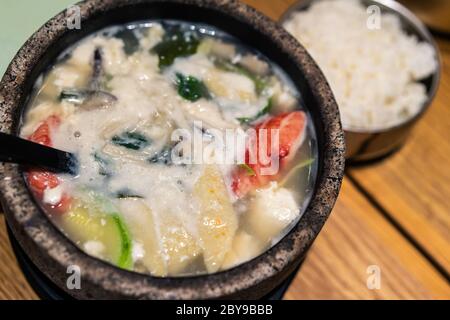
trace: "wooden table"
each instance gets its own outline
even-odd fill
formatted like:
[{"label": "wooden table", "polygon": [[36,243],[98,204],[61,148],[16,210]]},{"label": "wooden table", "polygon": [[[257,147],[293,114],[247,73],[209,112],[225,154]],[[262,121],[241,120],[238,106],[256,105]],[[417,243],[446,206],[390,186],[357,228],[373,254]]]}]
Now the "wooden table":
[{"label": "wooden table", "polygon": [[[398,152],[383,162],[363,168],[348,169],[336,207],[310,252],[303,266],[286,295],[286,299],[450,299],[450,87],[450,39],[437,38],[444,64],[442,82],[437,96],[430,110],[416,127],[407,144]],[[0,218],[0,299],[37,299],[36,295],[28,285],[17,265],[5,232],[4,219]],[[274,19],[278,18],[293,0],[245,0]],[[380,289],[368,289],[367,280],[374,265],[380,272]]]}]

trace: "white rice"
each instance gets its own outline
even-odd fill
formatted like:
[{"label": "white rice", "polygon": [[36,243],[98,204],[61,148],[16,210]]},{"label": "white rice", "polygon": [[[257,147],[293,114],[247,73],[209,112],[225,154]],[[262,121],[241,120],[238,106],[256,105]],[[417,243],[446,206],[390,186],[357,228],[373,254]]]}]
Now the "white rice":
[{"label": "white rice", "polygon": [[344,128],[382,129],[401,123],[417,114],[427,99],[426,87],[418,81],[431,75],[438,68],[435,50],[430,44],[418,41],[416,37],[407,35],[402,29],[400,18],[393,14],[382,14],[380,29],[367,28],[367,22],[370,15],[358,0],[325,0],[314,3],[307,11],[297,12],[284,24],[285,28],[304,45],[319,65],[329,82],[340,108]]}]

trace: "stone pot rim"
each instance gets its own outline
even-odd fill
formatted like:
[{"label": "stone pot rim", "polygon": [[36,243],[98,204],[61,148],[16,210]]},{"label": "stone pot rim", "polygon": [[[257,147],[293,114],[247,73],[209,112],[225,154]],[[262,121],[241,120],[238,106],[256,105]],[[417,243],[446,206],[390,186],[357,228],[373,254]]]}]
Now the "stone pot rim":
[{"label": "stone pot rim", "polygon": [[[20,169],[17,165],[0,163],[0,195],[7,220],[16,238],[35,264],[59,286],[65,286],[65,274],[55,274],[49,266],[55,264],[59,270],[66,270],[68,265],[78,265],[82,271],[82,279],[88,283],[88,288],[100,288],[110,297],[181,299],[216,298],[231,296],[236,292],[249,290],[254,286],[271,279],[297,261],[304,255],[325,223],[337,198],[344,172],[344,157],[345,151],[344,138],[337,105],[325,78],[313,60],[302,46],[281,27],[267,17],[246,5],[234,0],[164,0],[168,2],[192,5],[222,12],[257,28],[259,32],[271,38],[278,50],[282,50],[296,65],[303,74],[314,98],[319,106],[319,115],[323,130],[322,145],[323,149],[322,156],[319,160],[319,173],[316,183],[316,190],[301,219],[285,237],[265,253],[250,261],[226,271],[208,275],[174,278],[158,278],[120,269],[83,253],[56,228],[37,206],[27,188]],[[65,26],[67,12],[61,12],[50,20],[29,38],[13,59],[0,83],[0,127],[2,132],[15,133],[19,123],[20,103],[28,93],[25,89],[25,84],[39,60],[46,54],[47,49],[65,33],[69,32]],[[145,2],[164,2],[160,0],[89,0],[78,4],[83,22],[91,17],[112,9]],[[95,292],[88,293],[95,297]]]}]

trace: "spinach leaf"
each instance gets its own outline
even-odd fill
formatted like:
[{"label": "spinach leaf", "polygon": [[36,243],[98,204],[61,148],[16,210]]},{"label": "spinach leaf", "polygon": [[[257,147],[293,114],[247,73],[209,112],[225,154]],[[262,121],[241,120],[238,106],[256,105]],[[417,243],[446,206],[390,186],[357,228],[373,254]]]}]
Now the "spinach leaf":
[{"label": "spinach leaf", "polygon": [[190,76],[185,76],[179,73],[176,74],[177,80],[178,92],[180,96],[189,101],[194,102],[202,98],[209,98],[210,96],[208,90],[202,81],[194,77]]},{"label": "spinach leaf", "polygon": [[95,152],[93,155],[94,159],[99,165],[99,174],[106,177],[111,177],[112,175],[112,171],[110,167],[111,163],[108,159],[104,158],[99,152]]},{"label": "spinach leaf", "polygon": [[114,34],[114,38],[115,37],[122,40],[124,44],[124,50],[127,55],[131,55],[137,51],[138,51],[139,47],[139,41],[134,32],[135,31],[125,28],[121,30]]},{"label": "spinach leaf", "polygon": [[153,164],[159,164],[170,165],[173,163],[172,160],[172,151],[173,147],[171,146],[166,146],[163,150],[149,159],[147,161]]},{"label": "spinach leaf", "polygon": [[269,98],[269,99],[265,107],[258,112],[255,116],[251,117],[247,117],[237,118],[238,121],[242,124],[249,124],[255,121],[261,117],[269,113],[272,107],[272,98]]},{"label": "spinach leaf", "polygon": [[121,134],[113,136],[112,138],[112,142],[117,145],[130,149],[135,150],[140,150],[144,148],[150,144],[149,140],[143,135],[137,132],[125,132]]},{"label": "spinach leaf", "polygon": [[220,69],[224,71],[236,73],[245,76],[251,80],[252,80],[255,86],[255,90],[258,95],[262,93],[266,87],[267,85],[267,79],[264,77],[259,76],[252,73],[243,67],[239,65],[231,63],[230,61],[224,60],[216,60],[215,62],[215,66]]},{"label": "spinach leaf", "polygon": [[166,67],[171,65],[177,57],[189,56],[195,53],[200,42],[198,38],[194,33],[190,32],[183,32],[178,28],[166,33],[162,41],[150,50],[155,53],[159,56],[159,67],[162,69]]},{"label": "spinach leaf", "polygon": [[115,193],[115,197],[119,199],[135,198],[139,198],[141,199],[144,197],[140,195],[127,188],[123,188],[125,189],[121,189]]}]

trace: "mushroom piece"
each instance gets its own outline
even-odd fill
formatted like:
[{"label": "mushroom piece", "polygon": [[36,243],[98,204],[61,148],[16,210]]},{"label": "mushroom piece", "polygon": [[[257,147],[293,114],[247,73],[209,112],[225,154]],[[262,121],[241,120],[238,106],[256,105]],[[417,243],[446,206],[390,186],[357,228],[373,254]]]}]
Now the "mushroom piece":
[{"label": "mushroom piece", "polygon": [[78,106],[82,109],[87,110],[91,110],[99,108],[107,108],[113,105],[118,100],[116,96],[107,92],[98,90],[82,89],[66,89],[61,92],[60,96],[60,100],[69,102]]},{"label": "mushroom piece", "polygon": [[93,110],[99,108],[107,108],[111,106],[117,101],[117,97],[107,92],[100,90],[103,76],[103,56],[100,48],[96,48],[94,51],[92,63],[92,75],[87,89],[66,89],[62,91],[59,97],[61,101],[67,101],[78,106],[82,109],[87,110]]}]

